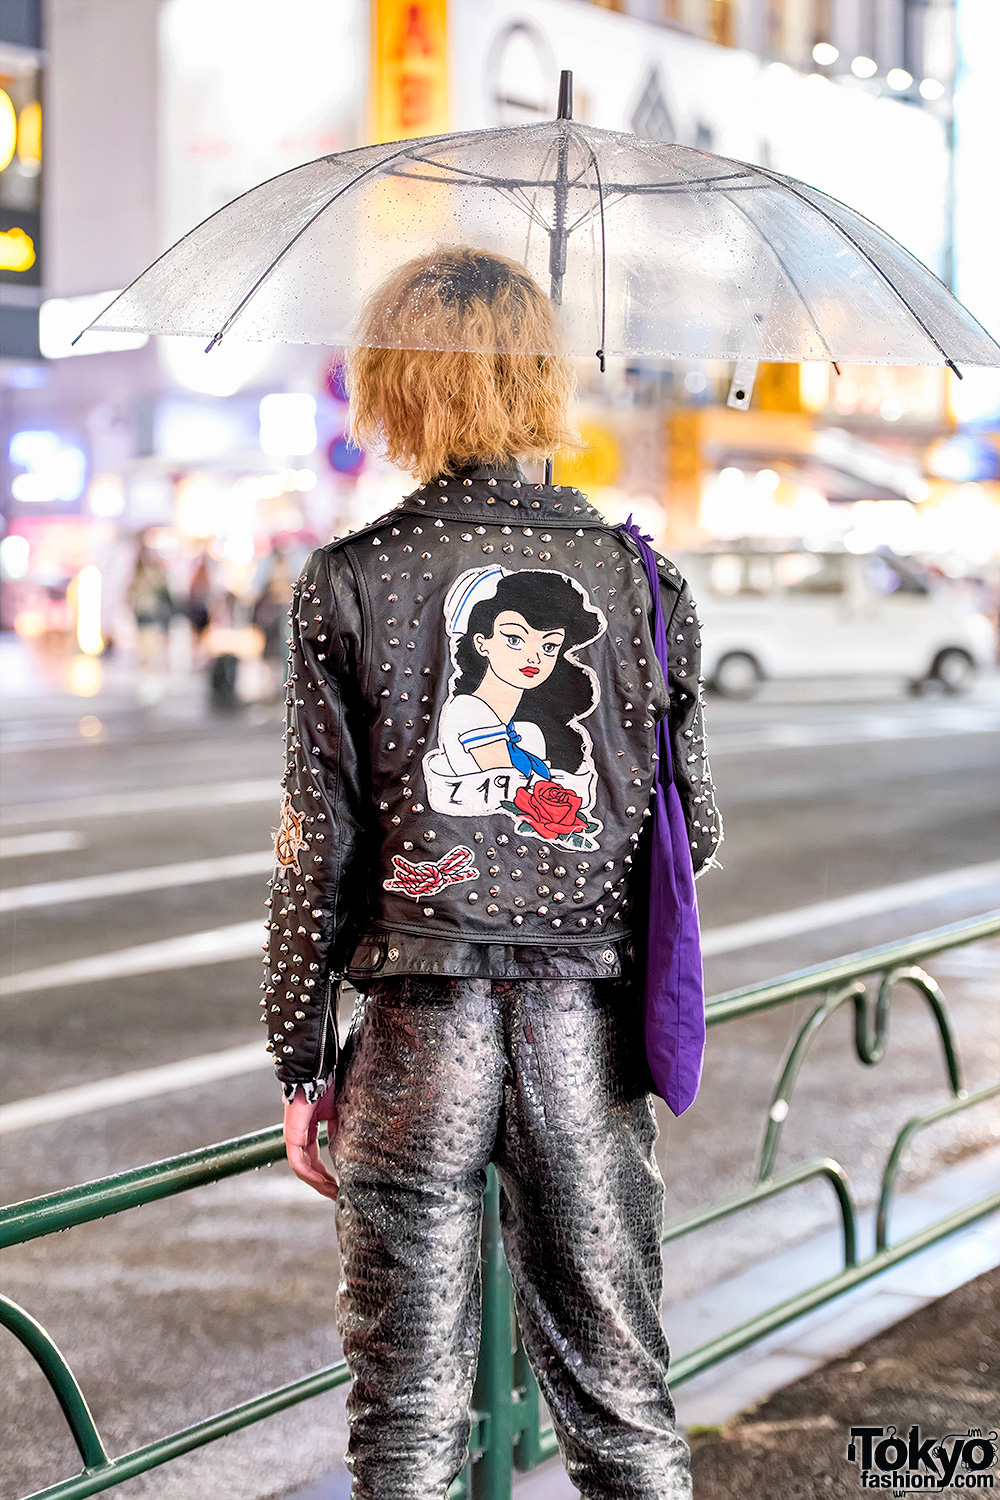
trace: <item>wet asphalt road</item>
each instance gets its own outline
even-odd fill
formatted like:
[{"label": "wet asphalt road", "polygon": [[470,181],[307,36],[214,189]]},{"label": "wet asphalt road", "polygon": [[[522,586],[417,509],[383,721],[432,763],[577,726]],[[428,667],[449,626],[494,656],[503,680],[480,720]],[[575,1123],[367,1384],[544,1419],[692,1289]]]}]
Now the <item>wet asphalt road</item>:
[{"label": "wet asphalt road", "polygon": [[[337,1264],[330,1206],[276,1167],[4,1253],[4,1290],[48,1326],[76,1369],[111,1451],[118,1452],[339,1357],[331,1316]],[[699,882],[705,930],[993,861],[1000,855],[1000,687],[988,682],[967,700],[909,700],[885,684],[770,694],[752,705],[713,704],[708,727],[726,832],[722,869]],[[83,740],[68,716],[36,744],[29,713],[4,756],[3,837],[72,833],[78,847],[3,859],[5,888],[258,852],[267,848],[277,797],[213,806],[212,789],[232,781],[262,783],[277,776],[279,729],[268,712],[234,722],[181,721],[164,714],[107,716],[105,736]],[[92,982],[74,981],[3,999],[5,1103],[257,1041],[258,960],[251,957]],[[279,1091],[266,1070],[29,1128],[2,1139],[5,1200],[20,1199],[277,1122]],[[943,1069],[928,1016],[914,997],[899,995],[888,1058],[874,1071],[853,1057],[846,1012],[820,1037],[800,1080],[780,1164],[821,1153],[842,1160],[863,1203],[871,1200],[888,1144],[906,1117],[943,1098]],[[802,1004],[712,1031],[703,1094],[681,1122],[661,1113],[661,1158],[673,1217],[750,1181],[767,1103],[786,1043],[806,1011]],[[263,917],[264,876],[256,874],[26,907],[6,916],[0,970],[3,976]],[[342,1392],[333,1394],[123,1486],[122,1495],[270,1500],[330,1468],[342,1451]],[[966,916],[998,904],[995,881],[715,956],[706,964],[710,994]],[[680,1298],[829,1223],[830,1206],[818,1185],[670,1249],[667,1293]],[[31,1363],[3,1337],[14,1407],[0,1496],[15,1498],[78,1467],[58,1412]],[[950,1000],[971,1086],[997,1073],[997,950],[981,946],[931,963]],[[985,1108],[919,1138],[906,1180],[913,1182],[996,1138],[996,1119]],[[186,807],[163,806],[178,787],[210,788]]]}]

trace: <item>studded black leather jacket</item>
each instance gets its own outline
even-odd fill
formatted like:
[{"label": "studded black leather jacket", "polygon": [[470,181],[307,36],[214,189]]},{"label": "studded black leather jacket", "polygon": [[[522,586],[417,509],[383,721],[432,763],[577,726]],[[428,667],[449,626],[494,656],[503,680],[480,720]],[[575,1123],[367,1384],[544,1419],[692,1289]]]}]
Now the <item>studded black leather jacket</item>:
[{"label": "studded black leather jacket", "polygon": [[262,1015],[286,1097],[319,1098],[331,1080],[337,1049],[336,1008],[340,982],[409,974],[615,978],[628,970],[633,919],[641,923],[643,834],[654,773],[655,721],[669,712],[675,775],[687,821],[696,872],[710,862],[722,834],[705,749],[699,669],[699,626],[690,592],[673,564],[661,559],[660,587],[670,646],[669,681],[665,683],[653,649],[648,582],[637,552],[576,489],[529,484],[517,464],[475,468],[421,486],[375,524],[312,553],[292,604],[284,792],[270,900]]}]

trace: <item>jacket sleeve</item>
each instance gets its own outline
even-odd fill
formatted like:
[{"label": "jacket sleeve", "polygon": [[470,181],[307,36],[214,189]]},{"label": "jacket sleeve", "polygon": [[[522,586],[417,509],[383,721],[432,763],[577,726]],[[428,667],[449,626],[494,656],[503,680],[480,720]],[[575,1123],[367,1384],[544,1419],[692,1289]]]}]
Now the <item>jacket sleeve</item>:
[{"label": "jacket sleeve", "polygon": [[361,614],[353,572],[342,552],[321,549],[312,554],[295,589],[290,616],[289,676],[286,691],[286,761],[280,822],[275,841],[276,867],[270,890],[262,1018],[268,1022],[269,1046],[286,1099],[291,1102],[299,1085],[312,1103],[331,1085],[338,1050],[337,1011],[341,978],[368,907],[368,880],[364,854],[366,821],[371,804],[367,789],[367,725],[359,679],[362,645]]},{"label": "jacket sleeve", "polygon": [[661,600],[667,626],[669,713],[674,775],[689,833],[695,874],[718,865],[715,856],[723,837],[722,819],[715,801],[715,791],[707,754],[704,719],[704,685],[701,675],[701,628],[689,587],[674,571],[672,582],[661,578]]}]

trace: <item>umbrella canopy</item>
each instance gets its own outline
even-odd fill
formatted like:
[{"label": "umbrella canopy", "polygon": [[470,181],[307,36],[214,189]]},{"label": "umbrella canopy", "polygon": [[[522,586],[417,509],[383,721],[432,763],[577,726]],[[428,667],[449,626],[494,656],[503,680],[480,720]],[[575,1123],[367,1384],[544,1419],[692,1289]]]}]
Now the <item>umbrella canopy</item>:
[{"label": "umbrella canopy", "polygon": [[[864,216],[794,178],[717,155],[559,119],[547,122],[380,144],[317,159],[257,186],[211,216],[160,257],[94,321],[94,329],[242,339],[350,345],[365,298],[402,261],[462,244],[501,254],[522,263],[559,304],[564,353],[757,361],[829,360],[860,363],[1000,365],[1000,347],[924,266]],[[441,348],[440,328],[410,326],[405,346]],[[569,114],[565,74],[561,114]]]}]

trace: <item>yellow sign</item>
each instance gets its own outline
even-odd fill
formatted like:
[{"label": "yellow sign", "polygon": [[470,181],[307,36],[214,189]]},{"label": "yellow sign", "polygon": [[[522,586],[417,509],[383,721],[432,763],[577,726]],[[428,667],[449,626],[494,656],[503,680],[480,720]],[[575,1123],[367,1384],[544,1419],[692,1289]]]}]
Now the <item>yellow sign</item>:
[{"label": "yellow sign", "polygon": [[13,227],[8,231],[0,233],[0,269],[15,272],[27,271],[34,265],[36,257],[34,242],[29,234],[19,227]]},{"label": "yellow sign", "polygon": [[765,411],[794,412],[801,410],[801,398],[799,364],[792,362],[768,362],[760,364],[757,375],[754,405],[757,410]]},{"label": "yellow sign", "polygon": [[553,477],[556,483],[573,485],[586,490],[615,483],[619,477],[621,469],[621,450],[616,436],[607,428],[595,422],[581,422],[579,426],[580,436],[585,446],[582,451],[561,451],[555,455]]},{"label": "yellow sign", "polygon": [[679,408],[668,417],[665,426],[667,472],[666,509],[668,545],[688,546],[698,539],[701,498],[703,423],[704,412],[696,408]]},{"label": "yellow sign", "polygon": [[18,122],[17,145],[18,158],[22,168],[30,172],[37,172],[41,166],[42,150],[42,125],[41,104],[36,100],[31,100],[22,108]]},{"label": "yellow sign", "polygon": [[17,140],[17,116],[13,103],[5,90],[0,89],[0,171],[6,169],[13,157]]},{"label": "yellow sign", "polygon": [[450,122],[447,13],[447,0],[372,0],[371,79],[371,140],[376,143],[448,132]]}]

